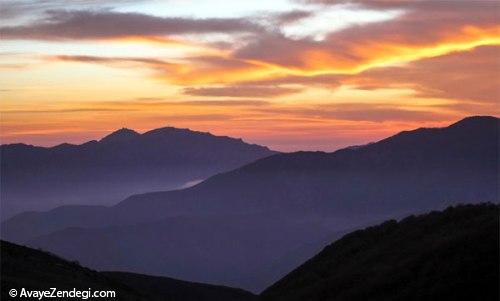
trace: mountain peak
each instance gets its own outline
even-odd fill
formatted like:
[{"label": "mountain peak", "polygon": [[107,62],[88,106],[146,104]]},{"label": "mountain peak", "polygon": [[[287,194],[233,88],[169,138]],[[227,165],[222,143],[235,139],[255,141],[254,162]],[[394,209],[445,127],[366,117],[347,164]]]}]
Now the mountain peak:
[{"label": "mountain peak", "polygon": [[170,126],[166,126],[166,127],[157,128],[152,130],[149,130],[143,134],[147,136],[150,135],[166,134],[181,133],[192,134],[199,133],[186,128],[178,128]]},{"label": "mountain peak", "polygon": [[472,116],[464,118],[463,119],[449,126],[451,127],[455,127],[474,126],[478,126],[486,124],[494,123],[499,121],[499,118],[491,116]]},{"label": "mountain peak", "polygon": [[116,142],[127,141],[140,135],[140,134],[136,132],[133,130],[126,128],[122,128],[106,136],[99,141],[102,142]]}]

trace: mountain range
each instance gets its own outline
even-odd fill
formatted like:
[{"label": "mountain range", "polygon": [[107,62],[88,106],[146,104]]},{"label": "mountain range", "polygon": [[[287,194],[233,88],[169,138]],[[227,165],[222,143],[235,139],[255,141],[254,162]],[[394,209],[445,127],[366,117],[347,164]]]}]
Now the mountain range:
[{"label": "mountain range", "polygon": [[231,171],[215,175],[192,187],[179,190],[134,195],[113,206],[67,206],[44,212],[29,212],[18,215],[2,223],[2,238],[47,250],[99,270],[118,270],[169,276],[193,281],[232,286],[259,292],[347,231],[386,220],[462,202],[476,203],[483,201],[498,202],[498,171],[499,119],[494,117],[470,117],[444,128],[424,128],[400,133],[386,139],[360,147],[343,149],[332,153],[304,152],[271,155]]},{"label": "mountain range", "polygon": [[315,256],[266,289],[258,296],[239,289],[182,281],[165,277],[159,277],[123,272],[99,272],[83,267],[77,262],[70,262],[49,253],[1,241],[1,297],[6,300],[10,289],[46,290],[54,286],[60,290],[76,288],[80,290],[113,290],[119,300],[206,301],[283,301],[306,300],[315,301],[338,300],[411,300],[480,300],[489,301],[498,300],[499,222],[500,206],[486,203],[476,205],[462,205],[448,208],[440,212],[434,211],[421,215],[410,215],[399,221],[389,220],[375,226],[352,232],[331,243]]},{"label": "mountain range", "polygon": [[98,141],[90,141],[81,145],[63,144],[48,148],[22,144],[12,144],[0,146],[1,159],[0,196],[2,200],[2,218],[27,210],[47,210],[63,205],[79,204],[112,205],[132,194],[161,190],[168,190],[193,185],[210,176],[239,167],[245,164],[276,153],[263,146],[247,144],[240,139],[217,136],[206,133],[169,127],[149,131],[141,134],[129,129],[121,129],[110,134]]}]

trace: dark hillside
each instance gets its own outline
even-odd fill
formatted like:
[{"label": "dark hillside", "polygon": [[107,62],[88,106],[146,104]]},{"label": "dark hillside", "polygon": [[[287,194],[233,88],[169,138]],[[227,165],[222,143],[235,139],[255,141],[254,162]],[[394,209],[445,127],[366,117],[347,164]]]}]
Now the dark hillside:
[{"label": "dark hillside", "polygon": [[441,212],[433,212],[419,216],[410,216],[399,222],[392,220],[377,226],[354,232],[331,244],[321,252],[262,293],[262,300],[269,301],[284,300],[288,301],[301,300],[317,301],[322,300],[350,301],[383,300],[499,300],[499,206],[489,204],[451,207]]},{"label": "dark hillside", "polygon": [[18,293],[24,288],[28,290],[48,290],[54,287],[60,290],[70,290],[74,288],[85,291],[90,288],[94,291],[99,290],[112,290],[116,292],[116,298],[109,298],[110,300],[165,301],[243,301],[256,300],[255,296],[250,293],[240,289],[182,281],[170,278],[118,272],[97,272],[81,266],[75,262],[69,262],[49,253],[10,243],[6,241],[1,241],[1,300],[11,300],[7,292],[12,289],[17,289]]}]

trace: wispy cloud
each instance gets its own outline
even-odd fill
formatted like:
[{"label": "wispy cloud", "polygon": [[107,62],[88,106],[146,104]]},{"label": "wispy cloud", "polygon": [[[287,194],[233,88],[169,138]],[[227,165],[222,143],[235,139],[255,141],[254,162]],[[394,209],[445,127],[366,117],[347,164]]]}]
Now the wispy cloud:
[{"label": "wispy cloud", "polygon": [[233,86],[216,87],[194,88],[184,88],[184,94],[196,96],[210,96],[233,97],[258,97],[256,98],[274,97],[292,94],[302,91],[302,88],[297,88],[274,86],[256,86],[237,85]]},{"label": "wispy cloud", "polygon": [[137,13],[121,13],[109,11],[87,11],[83,10],[77,11],[51,10],[46,12],[46,17],[26,25],[0,27],[0,33],[4,39],[34,39],[49,40],[72,39],[104,39],[141,36],[160,36],[178,34],[187,34],[251,32],[260,31],[260,26],[243,19],[216,18],[198,19],[175,17],[159,17]]},{"label": "wispy cloud", "polygon": [[437,111],[430,108],[403,108],[396,105],[381,103],[373,103],[369,104],[363,103],[343,103],[327,105],[323,104],[297,105],[293,106],[275,106],[267,108],[255,109],[267,114],[275,114],[279,116],[283,116],[298,117],[325,121],[332,120],[363,121],[371,122],[400,121],[423,122],[427,121],[452,120],[455,115]]},{"label": "wispy cloud", "polygon": [[157,66],[164,65],[172,65],[162,60],[151,58],[129,57],[105,57],[95,56],[73,55],[59,55],[55,56],[51,56],[47,57],[47,59],[59,61],[79,62],[86,63],[130,63],[130,62],[134,63],[138,63]]},{"label": "wispy cloud", "polygon": [[244,106],[248,106],[252,107],[256,106],[258,107],[270,105],[270,102],[261,100],[202,100],[196,101],[186,101],[168,102],[164,102],[165,104],[170,105],[190,106],[213,107],[223,107]]}]

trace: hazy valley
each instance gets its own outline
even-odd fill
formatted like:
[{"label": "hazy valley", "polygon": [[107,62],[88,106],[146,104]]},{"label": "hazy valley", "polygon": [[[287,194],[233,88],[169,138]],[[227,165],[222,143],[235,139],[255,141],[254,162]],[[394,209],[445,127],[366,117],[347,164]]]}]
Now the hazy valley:
[{"label": "hazy valley", "polygon": [[492,117],[470,117],[444,128],[424,129],[403,132],[383,140],[360,147],[343,149],[333,153],[303,152],[272,155],[231,171],[214,176],[201,183],[187,189],[134,195],[113,206],[66,206],[43,212],[32,212],[20,214],[2,223],[2,239],[41,248],[99,270],[117,270],[173,277],[192,281],[240,287],[257,293],[315,254],[329,242],[352,230],[389,219],[440,208],[459,203],[498,202],[498,149],[499,119]]}]

